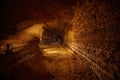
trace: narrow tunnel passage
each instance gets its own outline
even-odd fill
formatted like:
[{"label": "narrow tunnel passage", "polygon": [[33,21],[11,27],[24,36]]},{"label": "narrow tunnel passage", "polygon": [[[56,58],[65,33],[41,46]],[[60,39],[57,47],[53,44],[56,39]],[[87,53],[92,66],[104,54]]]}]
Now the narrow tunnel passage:
[{"label": "narrow tunnel passage", "polygon": [[[50,1],[48,0],[27,0],[15,1],[17,0],[7,1],[2,1],[0,8],[4,10],[1,14],[1,25],[2,31],[0,31],[0,36],[1,34],[0,41],[0,80],[119,80],[120,78],[120,58],[119,60],[120,54],[119,46],[120,44],[120,27],[119,29],[120,24],[119,20],[120,16],[119,4],[120,2],[117,0],[112,1],[110,0],[105,1],[103,0],[99,1],[93,0],[82,0],[84,1],[79,0],[77,1],[71,0],[68,2],[64,0],[59,1],[57,0]],[[12,54],[5,54],[6,50],[6,44],[11,44]]]}]

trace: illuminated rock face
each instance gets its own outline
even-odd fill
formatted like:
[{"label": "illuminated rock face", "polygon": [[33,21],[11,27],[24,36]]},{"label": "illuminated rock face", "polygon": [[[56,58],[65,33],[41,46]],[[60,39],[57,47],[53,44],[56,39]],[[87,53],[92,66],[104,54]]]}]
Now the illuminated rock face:
[{"label": "illuminated rock face", "polygon": [[[84,58],[86,63],[88,62],[90,66],[90,67],[100,80],[119,80],[120,78],[120,69],[119,71],[120,63],[120,59],[119,61],[120,53],[119,55],[120,51],[119,49],[120,45],[120,27],[119,29],[120,24],[119,20],[120,18],[119,1],[117,0],[111,1],[113,0],[106,1],[102,0],[100,1],[92,0],[78,1],[74,2],[74,0],[70,0],[70,2],[66,2],[65,0],[59,1],[55,0],[52,2],[48,1],[50,0],[45,0],[45,2],[37,0],[27,0],[15,1],[13,0],[13,2],[9,2],[7,3],[11,5],[7,5],[4,1],[3,3],[8,7],[3,7],[2,9],[6,8],[4,9],[2,15],[6,15],[2,17],[4,19],[3,23],[1,23],[3,30],[1,33],[17,33],[18,30],[20,32],[26,29],[29,35],[29,33],[38,37],[39,37],[39,29],[37,32],[36,30],[41,28],[35,28],[33,25],[36,24],[42,23],[43,25],[42,26],[48,24],[46,29],[49,29],[46,31],[51,31],[51,27],[49,23],[49,22],[53,22],[52,26],[55,30],[52,29],[54,33],[56,30],[55,34],[53,33],[50,34],[53,35],[53,38],[57,36],[58,33],[58,36],[62,37],[64,44],[66,45],[78,55],[79,55]],[[62,24],[66,22],[70,25],[67,32],[65,29],[66,25]],[[42,33],[44,38],[46,34]],[[54,25],[54,22],[58,22],[58,23]],[[31,34],[29,39],[32,39]],[[10,29],[8,32],[6,28]],[[76,67],[76,70],[78,70],[78,67]],[[34,27],[28,28],[31,26],[33,26]],[[13,3],[15,2],[16,4]],[[4,17],[7,16],[9,17]],[[62,23],[59,22],[64,22]]]},{"label": "illuminated rock face", "polygon": [[[72,20],[73,27],[72,28],[68,33],[65,38],[67,45],[74,51],[78,54],[82,56],[86,59],[86,61],[90,62],[91,66],[95,68],[95,71],[99,73],[99,77],[103,78],[103,77],[107,76],[106,78],[107,80],[112,79],[112,74],[117,80],[119,77],[119,68],[120,66],[119,61],[120,63],[119,56],[120,38],[119,33],[120,35],[120,31],[119,24],[120,26],[119,19],[119,15],[118,15],[120,11],[117,10],[118,5],[116,4],[118,3],[105,2],[101,2],[98,1],[94,2],[86,2],[83,6],[77,5],[79,6],[75,7],[75,14]],[[97,67],[101,67],[101,71],[100,68]],[[111,73],[111,77],[110,75]],[[115,4],[117,5],[114,5]]]}]

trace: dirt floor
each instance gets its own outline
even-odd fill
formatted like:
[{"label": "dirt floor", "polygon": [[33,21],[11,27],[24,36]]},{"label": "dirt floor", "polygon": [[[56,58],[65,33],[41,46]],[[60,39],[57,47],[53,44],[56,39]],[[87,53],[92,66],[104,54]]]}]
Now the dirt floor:
[{"label": "dirt floor", "polygon": [[[96,80],[98,79],[96,75],[85,59],[82,57],[75,55],[75,53],[71,50],[63,45],[59,44],[60,43],[46,44],[41,44],[39,45],[32,43],[24,47],[20,50],[13,54],[9,55],[3,55],[0,61],[2,66],[0,66],[1,68],[0,67],[1,80],[3,79],[4,80]],[[4,59],[4,63],[3,61]]]}]

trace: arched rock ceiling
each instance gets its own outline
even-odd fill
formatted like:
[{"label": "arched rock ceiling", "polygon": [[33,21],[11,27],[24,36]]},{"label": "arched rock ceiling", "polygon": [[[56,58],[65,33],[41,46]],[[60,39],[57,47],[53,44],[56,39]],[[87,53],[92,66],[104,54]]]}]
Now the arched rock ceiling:
[{"label": "arched rock ceiling", "polygon": [[[65,18],[64,15],[66,11],[62,11],[65,9],[67,10],[67,8],[70,14],[71,12],[70,13],[69,9],[71,9],[71,5],[75,5],[73,4],[77,3],[73,0],[65,1],[67,0],[60,0],[62,1],[56,0],[51,1],[49,0],[19,0],[21,1],[15,0],[2,0],[1,3],[0,7],[2,11],[1,11],[0,15],[1,13],[1,26],[3,30],[0,30],[3,32],[14,33],[16,29],[16,25],[29,20],[30,21],[32,21],[28,23],[31,24],[33,24],[42,22],[46,22],[50,20],[57,19],[61,20],[61,18]],[[6,29],[10,29],[12,31],[7,31]],[[69,16],[69,17],[70,18],[72,15]],[[68,12],[67,15],[69,15]],[[28,25],[27,27],[29,27]]]}]

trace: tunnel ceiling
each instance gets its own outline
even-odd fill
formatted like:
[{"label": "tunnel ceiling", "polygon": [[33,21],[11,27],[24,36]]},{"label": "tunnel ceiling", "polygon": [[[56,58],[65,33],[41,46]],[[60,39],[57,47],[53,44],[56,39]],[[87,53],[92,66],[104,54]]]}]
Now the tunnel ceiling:
[{"label": "tunnel ceiling", "polygon": [[[3,30],[0,31],[4,33],[6,31],[8,33],[13,33],[17,30],[16,25],[23,22],[30,20],[34,23],[32,24],[43,22],[49,21],[54,19],[58,19],[61,20],[61,18],[65,18],[64,15],[63,9],[67,9],[70,8],[71,10],[70,6],[73,5],[75,4],[73,3],[77,3],[73,0],[70,0],[69,2],[65,0],[60,0],[62,1],[57,0],[53,0],[52,2],[49,0],[19,0],[21,1],[15,0],[2,0],[0,4],[0,6],[1,10],[2,10],[0,14],[1,14],[1,23],[2,21],[1,25],[3,29]],[[10,29],[12,31],[7,31],[6,29]],[[22,30],[25,28],[26,28],[25,26]],[[70,18],[72,16],[71,14]],[[31,24],[30,22],[29,24]]]},{"label": "tunnel ceiling", "polygon": [[[117,8],[119,3],[118,2],[117,0],[113,1],[110,0],[106,1],[82,0],[68,0],[70,1],[62,0],[52,0],[54,1],[46,0],[19,0],[21,1],[15,0],[2,0],[0,4],[1,14],[0,12],[1,17],[0,22],[1,20],[1,28],[2,26],[1,34],[4,33],[14,34],[16,31],[23,30],[31,25],[38,23],[44,23],[55,20],[64,21],[62,22],[66,21],[72,24],[74,24],[70,22],[73,21],[73,17],[74,19],[76,15],[75,13],[77,12],[75,12],[77,8],[76,8],[77,6],[82,7],[82,5],[84,10],[84,6],[88,4],[85,3],[90,3],[92,8],[92,6],[99,6],[99,2],[101,5],[102,3],[107,4],[111,4],[107,6],[114,6],[108,9],[113,9],[112,13],[113,11],[114,13],[116,9],[114,8]],[[92,17],[96,18],[95,12],[97,9],[98,8],[94,9],[93,7],[92,13],[90,10],[90,15],[92,15]],[[17,27],[18,24],[26,22],[28,21],[27,25],[23,27]],[[61,27],[57,26],[55,27],[59,27],[59,28]],[[118,13],[114,14],[117,15],[117,14]],[[82,15],[81,12],[80,14]],[[5,30],[8,29],[10,30]],[[83,15],[85,15],[84,13]],[[97,5],[94,5],[95,4]],[[86,7],[87,9],[87,6]],[[82,8],[81,9],[82,11]]]},{"label": "tunnel ceiling", "polygon": [[[58,36],[57,35],[61,36],[65,35],[68,30],[69,30],[72,25],[75,28],[72,30],[80,30],[78,31],[78,35],[80,34],[81,38],[83,34],[83,38],[80,39],[84,39],[84,35],[86,35],[85,37],[87,40],[87,34],[92,34],[100,32],[99,33],[100,37],[102,31],[104,36],[105,29],[106,30],[111,30],[112,28],[114,31],[115,32],[119,32],[118,26],[119,24],[119,12],[120,14],[119,5],[119,1],[117,0],[112,1],[110,0],[106,1],[102,0],[101,1],[89,0],[68,0],[70,1],[62,0],[52,0],[54,1],[46,0],[19,0],[21,1],[15,0],[10,0],[12,1],[6,0],[2,0],[0,4],[0,9],[2,10],[0,14],[1,17],[0,20],[1,27],[0,32],[2,37],[5,37],[5,35],[14,34],[17,32],[19,32],[35,24],[37,24],[41,23],[45,24],[44,28],[47,32],[49,34],[54,34],[51,32],[55,32],[54,36]],[[115,22],[115,26],[114,30],[112,26]],[[109,34],[107,35],[114,35],[109,33],[109,31],[108,32]],[[84,33],[84,31],[87,31],[87,33]],[[89,37],[91,36],[88,36],[89,40],[90,39]],[[99,31],[96,30],[99,29]],[[109,22],[108,24],[106,23]],[[102,29],[105,28],[104,30]],[[101,32],[100,30],[101,28]]]}]

